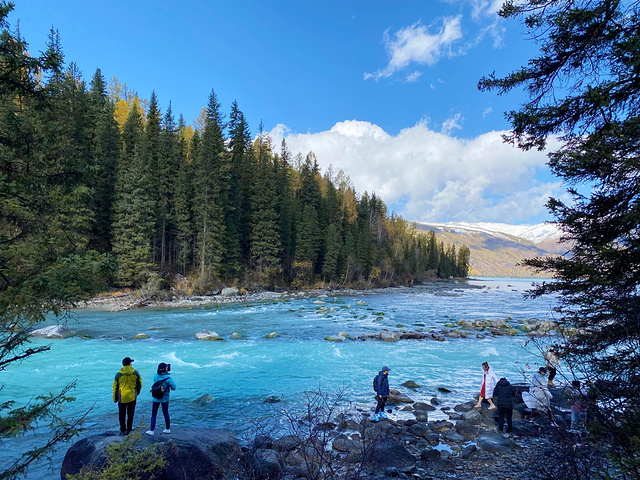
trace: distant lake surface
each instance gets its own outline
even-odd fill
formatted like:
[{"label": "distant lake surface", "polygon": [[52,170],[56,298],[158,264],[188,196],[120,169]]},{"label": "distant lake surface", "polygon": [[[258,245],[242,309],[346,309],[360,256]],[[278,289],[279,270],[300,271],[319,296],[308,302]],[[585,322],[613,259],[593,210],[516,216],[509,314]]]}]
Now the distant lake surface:
[{"label": "distant lake surface", "polygon": [[[478,338],[434,340],[402,340],[391,343],[373,340],[326,341],[325,337],[343,332],[353,336],[403,330],[440,331],[458,320],[504,320],[513,325],[528,319],[553,320],[554,298],[526,299],[522,295],[537,280],[484,278],[461,281],[441,281],[419,286],[345,295],[336,295],[184,309],[172,308],[148,308],[114,313],[78,309],[67,325],[82,336],[61,340],[32,339],[33,345],[51,344],[51,349],[1,373],[0,402],[15,400],[17,407],[37,395],[61,390],[68,382],[77,381],[77,387],[71,394],[77,398],[62,413],[68,419],[90,410],[82,436],[118,430],[117,407],[111,400],[112,382],[124,356],[131,356],[145,383],[137,404],[135,424],[146,431],[151,411],[150,389],[158,362],[172,363],[172,376],[178,387],[171,395],[172,428],[207,427],[226,429],[239,435],[249,427],[251,420],[277,415],[280,409],[302,409],[307,391],[344,392],[346,400],[358,408],[374,407],[371,380],[384,364],[390,366],[390,384],[417,401],[427,401],[436,396],[449,408],[476,396],[482,379],[480,364],[487,360],[499,375],[514,381],[523,381],[523,369],[543,362],[536,350],[526,345],[527,335]],[[18,453],[44,440],[47,429],[43,426],[27,437],[7,442],[0,451],[0,462],[4,465]],[[42,462],[31,469],[28,479],[57,479],[66,445],[54,456],[52,463]],[[204,329],[217,332],[224,341],[197,341],[193,335]],[[411,379],[422,387],[414,391],[400,386]],[[193,401],[207,393],[214,401],[203,405]],[[137,333],[146,333],[150,339],[131,340]],[[280,403],[264,403],[268,397],[278,397]],[[429,418],[447,418],[439,410]],[[233,332],[243,335],[241,340],[230,339]],[[438,386],[450,389],[451,393],[438,392]],[[265,338],[270,332],[277,332],[277,338]]]}]

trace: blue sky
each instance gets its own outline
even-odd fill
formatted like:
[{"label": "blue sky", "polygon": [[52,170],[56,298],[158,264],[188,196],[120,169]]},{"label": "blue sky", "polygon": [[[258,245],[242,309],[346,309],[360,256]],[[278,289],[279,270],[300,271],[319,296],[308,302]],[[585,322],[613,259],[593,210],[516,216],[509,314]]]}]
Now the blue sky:
[{"label": "blue sky", "polygon": [[500,142],[500,135],[509,127],[502,112],[515,108],[525,99],[519,91],[502,97],[476,90],[478,78],[493,71],[503,75],[523,64],[536,52],[535,45],[522,36],[522,27],[516,22],[502,20],[495,14],[501,2],[492,0],[372,1],[207,1],[171,2],[160,0],[95,2],[63,0],[18,0],[10,20],[13,26],[19,18],[21,33],[35,52],[43,50],[49,28],[58,28],[67,63],[74,60],[88,82],[98,67],[107,80],[114,75],[146,99],[154,89],[164,110],[169,104],[189,122],[196,118],[214,88],[226,113],[235,99],[256,133],[260,120],[277,144],[285,137],[293,153],[314,151],[323,169],[343,170],[351,178],[358,192],[377,192],[393,211],[412,221],[534,223],[550,219],[543,204],[550,195],[563,197],[562,185],[548,171],[544,152],[521,152]]}]

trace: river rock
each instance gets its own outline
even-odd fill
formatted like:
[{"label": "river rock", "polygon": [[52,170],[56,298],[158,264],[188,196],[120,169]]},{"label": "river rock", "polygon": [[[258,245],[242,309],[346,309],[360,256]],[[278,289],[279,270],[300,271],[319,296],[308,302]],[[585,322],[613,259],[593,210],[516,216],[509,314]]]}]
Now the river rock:
[{"label": "river rock", "polygon": [[390,392],[388,396],[388,400],[389,402],[398,403],[414,403],[414,400],[399,391],[394,389],[390,389]]},{"label": "river rock", "polygon": [[44,327],[33,331],[28,334],[31,336],[40,337],[54,339],[63,339],[71,337],[76,335],[76,332],[70,329],[63,325],[54,325],[52,326]]},{"label": "river rock", "polygon": [[427,462],[433,462],[441,459],[441,455],[439,450],[432,448],[426,448],[421,452],[420,457],[421,460]]},{"label": "river rock", "polygon": [[372,467],[377,471],[385,469],[389,467],[394,467],[398,469],[402,469],[414,466],[416,460],[407,449],[399,442],[391,438],[384,438],[373,445],[366,458],[367,464]]},{"label": "river rock", "polygon": [[455,428],[458,433],[463,436],[467,438],[477,435],[478,429],[473,425],[461,420],[456,422]]},{"label": "river rock", "polygon": [[232,296],[236,296],[239,294],[239,290],[235,288],[230,287],[226,287],[222,289],[221,294],[223,296],[229,297]]},{"label": "river rock", "polygon": [[279,335],[276,332],[272,332],[268,334],[267,333],[266,338],[273,339],[271,338],[275,338]]},{"label": "river rock", "polygon": [[363,449],[363,444],[350,438],[344,434],[340,434],[334,438],[332,446],[333,449],[340,452],[351,453],[361,453]]},{"label": "river rock", "polygon": [[135,336],[131,338],[132,340],[143,339],[149,339],[150,337],[148,334],[144,333],[139,333],[135,335]]},{"label": "river rock", "polygon": [[462,419],[472,424],[478,424],[482,422],[483,421],[483,417],[481,413],[474,409],[462,413]]},{"label": "river rock", "polygon": [[249,462],[252,468],[254,476],[253,478],[274,479],[281,478],[283,471],[283,462],[281,456],[277,451],[269,449],[256,449],[250,456],[250,460]]},{"label": "river rock", "polygon": [[423,402],[415,402],[412,407],[416,410],[427,411],[434,411],[437,409],[431,405],[428,404]]},{"label": "river rock", "polygon": [[[160,480],[169,480],[177,478],[188,478],[192,480],[220,480],[230,478],[230,473],[240,466],[234,463],[241,454],[238,442],[230,433],[213,429],[187,428],[173,428],[171,435],[142,436],[135,444],[134,448],[143,449],[153,444],[157,444],[161,455],[166,459],[166,463],[160,474],[153,478]],[[63,479],[68,475],[77,474],[83,466],[99,468],[105,464],[107,446],[113,443],[120,443],[127,438],[111,433],[87,437],[77,442],[66,452],[60,474]]]},{"label": "river rock", "polygon": [[271,447],[272,449],[282,453],[290,452],[296,448],[302,443],[302,439],[296,435],[286,435],[282,437],[277,439],[273,443]]},{"label": "river rock", "polygon": [[413,380],[409,380],[403,383],[402,382],[402,386],[413,389],[420,388],[420,385],[414,381]]},{"label": "river rock", "polygon": [[198,340],[202,340],[219,341],[223,340],[223,338],[215,332],[211,331],[205,329],[195,334],[195,338]]},{"label": "river rock", "polygon": [[237,332],[233,332],[230,337],[231,339],[238,340],[244,339],[244,336],[241,334]]},{"label": "river rock", "polygon": [[213,401],[213,397],[209,394],[205,394],[198,397],[195,401],[194,399],[194,403],[201,405],[205,405]]},{"label": "river rock", "polygon": [[515,444],[512,440],[505,438],[502,434],[488,431],[484,431],[478,438],[476,444],[479,449],[485,451],[492,453],[506,453],[510,451],[514,448]]},{"label": "river rock", "polygon": [[389,342],[397,342],[399,339],[396,333],[394,332],[387,331],[384,331],[380,332],[380,338],[382,341]]},{"label": "river rock", "polygon": [[333,342],[343,342],[345,339],[346,338],[340,335],[330,335],[332,336],[327,336],[326,335],[325,340]]}]

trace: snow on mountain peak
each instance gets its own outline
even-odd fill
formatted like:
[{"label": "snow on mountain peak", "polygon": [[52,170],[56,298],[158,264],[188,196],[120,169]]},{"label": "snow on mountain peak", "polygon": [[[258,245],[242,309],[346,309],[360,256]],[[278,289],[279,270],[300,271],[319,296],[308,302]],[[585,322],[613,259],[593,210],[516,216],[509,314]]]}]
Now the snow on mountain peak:
[{"label": "snow on mountain peak", "polygon": [[530,241],[534,243],[538,243],[549,240],[557,240],[561,237],[561,232],[555,223],[543,223],[532,225],[512,225],[500,223],[478,222],[480,223],[462,222],[434,223],[418,222],[423,224],[439,228],[444,228],[463,231],[472,231],[485,233],[493,235],[509,235],[519,237]]}]

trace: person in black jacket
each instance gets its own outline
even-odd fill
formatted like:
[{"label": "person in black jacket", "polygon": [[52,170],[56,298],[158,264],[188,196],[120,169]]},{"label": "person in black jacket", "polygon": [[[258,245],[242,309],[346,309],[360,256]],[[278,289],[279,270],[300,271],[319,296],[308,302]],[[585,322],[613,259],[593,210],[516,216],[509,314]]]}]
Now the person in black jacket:
[{"label": "person in black jacket", "polygon": [[376,376],[375,388],[377,404],[373,417],[373,421],[377,422],[381,418],[387,418],[384,410],[388,396],[390,392],[388,380],[388,374],[390,370],[388,366],[383,366],[377,377]]},{"label": "person in black jacket", "polygon": [[512,433],[513,392],[511,385],[504,376],[497,383],[494,389],[493,399],[498,408],[498,424],[497,429],[501,433],[504,425],[505,417],[507,422],[507,433]]}]

